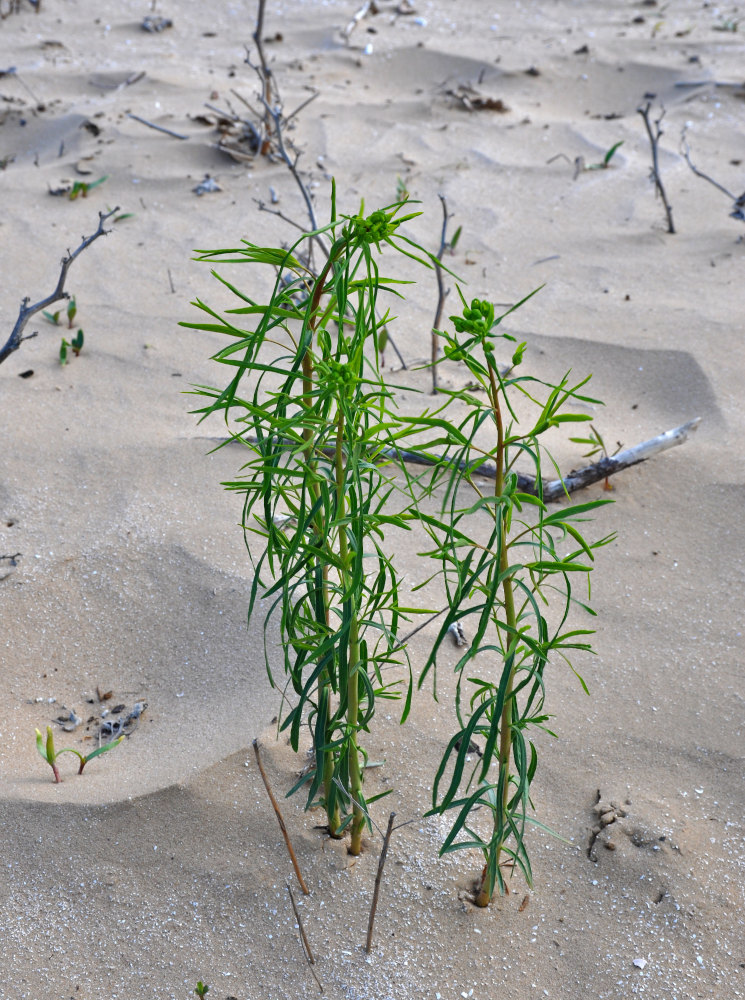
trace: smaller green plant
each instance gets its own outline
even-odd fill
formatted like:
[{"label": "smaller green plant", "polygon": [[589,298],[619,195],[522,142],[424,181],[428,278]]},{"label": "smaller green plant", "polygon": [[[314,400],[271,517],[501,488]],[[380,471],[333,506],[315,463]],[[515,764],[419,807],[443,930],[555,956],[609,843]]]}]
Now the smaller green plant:
[{"label": "smaller green plant", "polygon": [[620,140],[610,147],[605,154],[601,162],[590,164],[584,166],[584,171],[600,170],[604,170],[609,168],[612,159],[615,154],[621,145],[623,145],[623,140]]},{"label": "smaller green plant", "polygon": [[199,980],[194,991],[201,999],[206,996],[210,989],[208,985],[205,984]]},{"label": "smaller green plant", "polygon": [[55,748],[53,731],[51,726],[47,726],[46,742],[40,730],[36,728],[36,741],[37,749],[42,758],[49,764],[53,771],[55,783],[60,783],[62,779],[56,762],[58,757],[65,752],[74,754],[79,759],[79,767],[78,774],[82,774],[85,766],[88,761],[114,748],[123,740],[123,736],[99,747],[86,756],[73,748],[63,748],[58,750]]},{"label": "smaller green plant", "polygon": [[68,302],[66,312],[68,323],[68,329],[72,329],[75,316],[76,316],[77,310],[76,300],[73,295]]},{"label": "smaller green plant", "polygon": [[65,365],[68,361],[68,348],[72,350],[75,356],[78,357],[83,347],[84,339],[83,329],[79,329],[76,335],[69,341],[63,337],[61,341],[59,356],[60,364]]},{"label": "smaller green plant", "polygon": [[[580,444],[589,446],[589,450],[582,455],[587,458],[601,454],[603,459],[607,459],[618,453],[622,446],[620,441],[613,453],[609,453],[602,436],[591,423],[589,436],[585,437],[570,437],[570,441]],[[607,491],[612,491],[613,487],[610,483],[609,479],[606,475],[604,487]]]},{"label": "smaller green plant", "polygon": [[61,310],[57,310],[53,313],[45,310],[41,313],[48,321],[54,325],[59,325]]},{"label": "smaller green plant", "polygon": [[80,195],[84,198],[88,196],[89,191],[102,184],[108,179],[108,175],[105,175],[95,181],[87,182],[76,180],[73,184],[68,194],[69,200],[76,200]]}]

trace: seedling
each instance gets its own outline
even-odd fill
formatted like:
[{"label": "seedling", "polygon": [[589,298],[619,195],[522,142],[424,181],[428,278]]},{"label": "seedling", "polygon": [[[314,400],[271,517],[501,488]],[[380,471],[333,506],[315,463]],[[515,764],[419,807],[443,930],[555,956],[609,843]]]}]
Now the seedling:
[{"label": "seedling", "polygon": [[54,325],[59,325],[61,310],[57,310],[53,313],[52,313],[43,309],[42,314],[48,321]]},{"label": "seedling", "polygon": [[623,145],[623,140],[621,140],[612,145],[607,151],[602,161],[584,166],[584,170],[588,171],[595,170],[607,170],[613,157],[621,145]]},{"label": "seedling", "polygon": [[201,981],[198,982],[194,991],[198,996],[198,997],[202,998],[206,996],[210,989],[210,987]]},{"label": "seedling", "polygon": [[73,295],[68,302],[66,312],[68,323],[68,329],[72,329],[75,316],[77,312],[77,307],[75,298]]},{"label": "seedling", "polygon": [[85,766],[88,761],[116,747],[124,738],[123,736],[99,747],[90,753],[85,755],[74,749],[70,748],[55,749],[53,731],[51,726],[47,726],[46,742],[39,729],[36,729],[36,741],[37,749],[42,758],[50,765],[53,771],[55,783],[62,781],[56,761],[59,756],[65,752],[74,754],[79,759],[79,767],[78,774],[82,774]]},{"label": "seedling", "polygon": [[69,342],[66,338],[62,338],[60,348],[59,356],[60,364],[65,365],[68,361],[68,348],[72,349],[73,352],[76,357],[78,357],[83,347],[84,339],[83,329],[79,329],[76,335]]},{"label": "seedling", "polygon": [[[590,426],[590,435],[587,437],[570,437],[570,441],[580,444],[589,446],[590,450],[584,453],[582,457],[591,457],[597,454],[601,454],[604,459],[612,457],[607,450],[606,446],[602,437],[592,424]],[[605,477],[604,488],[608,491],[612,491],[613,487],[610,482],[609,477]],[[616,455],[623,445],[619,442],[615,450],[611,455]]]},{"label": "seedling", "polygon": [[80,196],[86,198],[89,192],[93,189],[104,183],[108,179],[108,175],[105,175],[95,181],[89,182],[76,180],[73,184],[69,192],[68,196],[70,200],[75,200]]}]

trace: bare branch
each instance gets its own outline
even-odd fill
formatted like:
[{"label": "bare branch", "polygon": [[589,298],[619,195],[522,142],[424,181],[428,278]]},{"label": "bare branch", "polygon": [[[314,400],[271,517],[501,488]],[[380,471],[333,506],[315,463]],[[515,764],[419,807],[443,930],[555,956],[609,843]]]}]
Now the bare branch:
[{"label": "bare branch", "polygon": [[437,365],[439,350],[437,335],[440,326],[446,293],[440,264],[443,255],[448,245],[447,236],[447,230],[449,218],[446,199],[441,193],[440,198],[443,214],[440,245],[435,257],[434,266],[438,290],[438,298],[431,336],[432,395],[438,391],[438,378]]},{"label": "bare branch", "polygon": [[681,148],[685,159],[692,172],[697,176],[707,181],[730,198],[733,202],[737,199],[732,193],[721,184],[697,168],[693,163],[690,156],[690,148],[686,137],[687,129],[684,127],[681,134]]},{"label": "bare branch", "polygon": [[379,860],[373,896],[369,918],[365,950],[367,954],[371,953],[374,922],[378,903],[379,891],[391,836],[393,831],[393,824],[396,814],[395,812],[391,812]]},{"label": "bare branch", "polygon": [[651,146],[652,162],[651,176],[655,183],[656,189],[661,198],[665,210],[668,230],[669,234],[675,234],[676,230],[673,223],[672,210],[662,183],[659,167],[658,151],[659,141],[663,133],[661,125],[665,112],[663,108],[658,119],[654,123],[654,132],[649,118],[651,106],[651,102],[647,102],[646,106],[636,109],[643,119]]},{"label": "bare branch", "polygon": [[105,222],[119,211],[118,206],[106,213],[99,213],[99,222],[97,230],[90,236],[83,238],[81,243],[74,252],[70,252],[62,259],[60,274],[56,288],[51,294],[34,304],[29,306],[29,297],[23,299],[15,325],[8,340],[0,350],[0,363],[4,362],[10,354],[17,350],[22,342],[36,335],[35,333],[24,336],[23,332],[28,322],[31,317],[59,300],[69,298],[69,293],[65,292],[64,288],[69,269],[78,256],[102,235],[106,235],[111,231],[104,228]]},{"label": "bare branch", "polygon": [[300,871],[299,865],[293,848],[289,836],[283,817],[270,785],[261,759],[258,739],[255,738],[252,743],[255,753],[256,759],[260,774],[272,806],[274,810],[296,875],[302,890],[305,895],[310,894],[305,882]]}]

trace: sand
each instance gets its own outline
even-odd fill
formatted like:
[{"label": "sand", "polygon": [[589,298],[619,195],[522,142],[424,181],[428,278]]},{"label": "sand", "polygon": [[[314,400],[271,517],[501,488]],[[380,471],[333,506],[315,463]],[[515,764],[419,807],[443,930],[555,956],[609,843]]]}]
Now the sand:
[{"label": "sand", "polygon": [[[289,109],[319,90],[293,131],[324,219],[332,175],[345,211],[393,201],[399,177],[425,213],[409,233],[434,250],[439,240],[441,192],[463,234],[453,266],[468,282],[469,294],[511,303],[542,283],[545,287],[510,321],[536,370],[548,377],[593,372],[593,392],[607,404],[593,417],[607,441],[631,446],[697,416],[701,426],[691,441],[615,478],[614,505],[598,514],[599,529],[619,537],[598,555],[592,595],[599,614],[595,657],[578,660],[590,698],[561,664],[548,677],[548,705],[558,739],[542,738],[534,794],[536,815],[570,842],[530,834],[536,888],[514,879],[511,894],[478,911],[466,896],[480,862],[466,853],[437,859],[447,819],[424,818],[433,773],[452,730],[452,649],[440,658],[440,703],[425,684],[405,728],[384,704],[366,746],[385,766],[370,775],[370,787],[396,789],[373,813],[382,828],[392,808],[404,826],[393,837],[379,904],[373,954],[362,951],[381,838],[376,830],[356,861],[327,837],[297,796],[282,805],[311,895],[297,894],[325,996],[335,998],[728,998],[745,995],[742,611],[745,586],[743,347],[745,232],[726,195],[692,173],[679,151],[684,124],[694,163],[737,196],[744,186],[745,138],[742,31],[730,31],[738,13],[691,0],[666,5],[554,0],[545,3],[417,2],[415,14],[397,16],[387,1],[343,40],[354,2],[269,1],[266,18],[267,51]],[[256,207],[275,190],[282,212],[305,223],[300,195],[285,167],[263,159],[238,164],[218,149],[205,104],[241,106],[231,89],[254,101],[257,81],[243,61],[254,25],[255,4],[209,5],[186,0],[156,9],[174,24],[159,34],[140,29],[149,4],[45,0],[38,15],[27,4],[0,23],[0,78],[0,227],[3,342],[25,294],[35,302],[55,286],[60,258],[114,205],[129,214],[75,262],[68,281],[86,337],[81,356],[59,365],[60,330],[36,316],[27,329],[39,331],[1,366],[0,555],[0,592],[5,639],[0,689],[0,945],[2,998],[186,998],[202,979],[216,1000],[293,1000],[321,995],[303,956],[286,886],[294,877],[250,747],[258,735],[273,788],[281,799],[301,765],[272,725],[280,700],[267,681],[260,625],[245,629],[251,569],[240,529],[240,501],[219,486],[241,463],[235,447],[210,453],[219,423],[197,424],[188,388],[222,377],[211,359],[220,337],[177,327],[197,318],[189,300],[221,301],[219,288],[193,249],[291,240],[292,227]],[[62,758],[61,785],[36,753],[33,728],[54,725],[58,745],[92,746],[53,722],[66,706],[85,718],[141,701],[148,706],[125,743],[75,776],[72,757]],[[436,287],[426,276],[413,288],[393,332],[409,366],[428,355]],[[666,108],[659,160],[678,232],[670,236],[649,175],[650,149],[637,108],[646,99]],[[624,812],[590,847],[598,798]],[[108,180],[73,202],[48,190],[105,175]],[[424,663],[435,632],[425,629],[410,645],[415,670]],[[413,582],[425,576],[412,541],[398,556]],[[509,110],[468,110],[457,94],[500,99]],[[574,161],[595,164],[620,140],[609,169],[575,173]],[[577,447],[560,440],[557,455],[566,470],[582,462]],[[199,197],[192,190],[208,174],[222,190]],[[137,122],[130,113],[188,137],[182,141]],[[427,374],[395,374],[426,389]]]}]

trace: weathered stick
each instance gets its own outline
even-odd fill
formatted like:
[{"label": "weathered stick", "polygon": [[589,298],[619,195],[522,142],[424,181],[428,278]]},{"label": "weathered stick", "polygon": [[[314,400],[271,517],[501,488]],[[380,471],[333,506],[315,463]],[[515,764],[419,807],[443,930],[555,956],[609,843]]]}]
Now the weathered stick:
[{"label": "weathered stick", "polygon": [[570,473],[562,479],[544,483],[543,492],[544,500],[551,501],[559,499],[565,494],[565,490],[570,493],[644,461],[665,450],[684,443],[697,428],[702,418],[698,417],[676,428],[667,431],[654,438],[624,450],[581,469]]},{"label": "weathered stick", "polygon": [[104,230],[104,223],[119,210],[118,206],[107,213],[99,213],[99,224],[97,229],[90,237],[84,237],[81,243],[75,251],[69,253],[62,259],[60,274],[56,288],[51,294],[33,305],[29,305],[30,299],[26,296],[22,301],[17,320],[11,333],[5,345],[0,348],[0,363],[4,362],[8,356],[18,349],[23,341],[35,337],[36,332],[23,337],[23,331],[30,318],[34,315],[60,299],[69,298],[69,294],[64,291],[64,287],[68,272],[70,267],[77,257],[99,237],[108,234],[111,230]]},{"label": "weathered stick", "polygon": [[254,739],[252,744],[254,749],[259,770],[271,803],[277,817],[280,828],[294,869],[302,890],[305,895],[310,894],[301,874],[295,853],[292,846],[286,826],[277,802],[274,796],[270,786],[261,760],[258,740]]},{"label": "weathered stick", "polygon": [[[570,473],[561,480],[543,481],[541,494],[545,502],[552,502],[561,499],[565,494],[574,492],[648,459],[660,452],[684,443],[692,432],[696,430],[702,418],[696,418],[680,426],[667,431],[654,438]],[[416,465],[433,466],[442,461],[442,457],[431,456],[414,451],[385,449],[380,454],[381,458]],[[538,488],[535,478],[517,473],[517,487],[520,492],[538,495]],[[495,478],[495,466],[493,462],[487,461],[470,471],[472,476]],[[232,438],[214,437],[209,436],[205,439],[216,441],[223,445],[231,443],[256,443],[255,439],[236,435]],[[329,448],[323,452],[333,455],[333,449]]]},{"label": "weathered stick", "polygon": [[438,297],[431,335],[432,395],[438,392],[438,371],[437,366],[439,351],[437,332],[440,328],[442,314],[445,298],[447,293],[444,284],[441,265],[442,257],[448,244],[447,237],[447,228],[449,219],[446,199],[441,193],[439,197],[441,202],[443,217],[440,245],[435,258],[434,267],[438,291]]},{"label": "weathered stick", "polygon": [[673,223],[672,210],[662,183],[659,167],[658,150],[659,141],[662,135],[661,123],[665,113],[663,108],[660,116],[655,122],[655,128],[653,132],[649,116],[651,105],[650,101],[643,107],[636,109],[643,119],[650,143],[652,156],[652,177],[655,183],[656,189],[661,198],[665,210],[668,230],[669,234],[675,234],[676,230]]},{"label": "weathered stick", "polygon": [[180,140],[187,140],[189,137],[147,120],[133,113],[128,113],[127,117],[128,117],[148,127]]},{"label": "weathered stick", "polygon": [[342,34],[348,42],[353,30],[369,13],[378,14],[378,9],[376,3],[372,0],[366,0],[353,16],[344,29],[342,29]]},{"label": "weathered stick", "polygon": [[378,903],[379,891],[391,836],[393,831],[393,823],[396,813],[392,812],[389,817],[387,829],[384,839],[379,860],[368,926],[365,950],[368,955],[371,952],[374,922]]},{"label": "weathered stick", "polygon": [[323,987],[313,967],[315,961],[302,921],[291,887],[288,883],[286,887],[288,891],[293,909],[298,925],[301,941],[310,970],[322,994],[324,993]]}]

